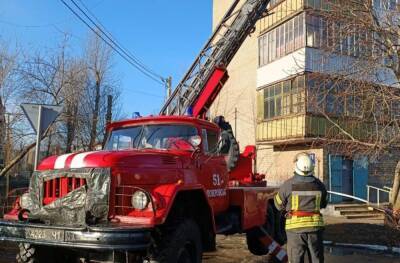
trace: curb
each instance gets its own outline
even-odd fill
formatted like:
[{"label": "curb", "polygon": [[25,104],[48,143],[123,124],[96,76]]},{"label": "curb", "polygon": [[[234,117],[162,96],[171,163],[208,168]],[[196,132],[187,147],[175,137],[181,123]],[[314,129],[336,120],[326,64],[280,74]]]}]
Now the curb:
[{"label": "curb", "polygon": [[324,245],[331,246],[346,247],[350,248],[354,248],[365,249],[373,251],[391,253],[400,254],[400,247],[392,247],[380,245],[361,244],[341,243],[336,243],[332,241],[323,241]]}]

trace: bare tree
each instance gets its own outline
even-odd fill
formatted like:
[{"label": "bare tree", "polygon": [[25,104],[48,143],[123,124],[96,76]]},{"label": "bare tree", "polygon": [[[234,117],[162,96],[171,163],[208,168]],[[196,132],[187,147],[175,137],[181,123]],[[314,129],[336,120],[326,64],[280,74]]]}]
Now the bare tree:
[{"label": "bare tree", "polygon": [[83,108],[85,110],[84,114],[89,117],[86,124],[90,129],[88,139],[88,150],[94,150],[95,146],[103,141],[104,133],[105,118],[107,111],[107,97],[111,95],[113,98],[114,103],[117,103],[119,95],[118,88],[118,83],[113,73],[112,56],[112,51],[97,35],[92,35],[89,40],[86,50],[87,55],[86,59],[88,74],[88,81],[86,89],[85,105],[88,106]]},{"label": "bare tree", "polygon": [[[314,134],[317,136],[321,135],[321,142],[338,148],[347,155],[354,156],[358,154],[363,154],[377,159],[388,153],[393,153],[395,158],[399,158],[400,136],[400,92],[399,88],[400,72],[400,13],[396,1],[388,0],[374,1],[370,0],[365,1],[325,0],[322,10],[308,10],[307,22],[308,36],[313,39],[312,46],[318,48],[318,61],[313,62],[319,66],[316,73],[309,75],[309,82],[307,108],[308,113],[323,118],[327,124],[324,134]],[[393,189],[390,201],[393,205],[395,218],[400,219],[400,159],[395,171]]]},{"label": "bare tree", "polygon": [[[93,149],[97,143],[102,143],[104,136],[104,126],[106,122],[106,115],[111,115],[107,110],[107,97],[111,96],[113,100],[113,117],[119,108],[119,100],[118,81],[112,69],[112,51],[96,37],[90,38],[84,51],[85,56],[72,55],[67,35],[58,48],[26,55],[18,61],[14,71],[13,80],[20,85],[18,91],[11,89],[16,105],[12,108],[19,109],[20,102],[62,105],[64,110],[58,120],[49,127],[42,138],[46,140],[46,156],[54,153],[54,149],[61,149],[65,152]],[[0,178],[8,172],[35,146],[33,134],[22,114],[17,111],[13,120],[18,121],[12,128],[14,154],[0,173]],[[9,67],[3,67],[4,61],[0,47],[0,91],[4,94],[6,90],[1,87]]]},{"label": "bare tree", "polygon": [[87,82],[87,76],[86,65],[82,59],[71,62],[67,71],[67,80],[65,88],[63,89],[62,96],[65,98],[64,103],[64,114],[63,118],[65,129],[65,152],[71,152],[75,138],[81,122],[79,118],[79,110],[82,105],[83,101],[82,97],[84,93],[84,89]]},{"label": "bare tree", "polygon": [[17,100],[15,100],[20,88],[17,78],[17,72],[19,64],[19,54],[18,50],[11,51],[7,44],[0,43],[0,100],[1,114],[0,118],[1,128],[0,141],[4,156],[4,165],[6,165],[13,156],[13,146],[15,142],[22,138],[22,135],[19,129],[17,129],[18,125],[21,121],[21,117],[16,106]]}]

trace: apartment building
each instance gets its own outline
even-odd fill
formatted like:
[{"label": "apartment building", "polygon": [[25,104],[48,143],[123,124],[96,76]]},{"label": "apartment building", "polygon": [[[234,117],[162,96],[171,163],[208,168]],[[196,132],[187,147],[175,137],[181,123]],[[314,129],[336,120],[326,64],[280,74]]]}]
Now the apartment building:
[{"label": "apartment building", "polygon": [[[323,5],[323,0],[272,0],[269,5],[269,15],[259,20],[254,33],[249,36],[229,66],[228,71],[230,78],[211,109],[211,115],[224,115],[227,120],[231,122],[241,147],[250,144],[257,144],[257,172],[266,173],[268,184],[279,185],[285,180],[293,175],[293,160],[297,153],[308,152],[313,157],[315,164],[315,175],[323,181],[330,190],[366,198],[367,192],[366,185],[370,184],[382,187],[391,184],[395,165],[397,160],[393,158],[385,158],[385,162],[376,163],[363,156],[349,158],[340,148],[315,143],[326,135],[330,126],[326,119],[313,113],[312,108],[307,99],[313,91],[314,82],[310,76],[314,73],[328,74],[330,67],[326,63],[321,63],[322,58],[320,48],[327,39],[326,33],[330,31],[329,24],[315,14]],[[341,44],[338,53],[343,57],[356,57],[364,48],[355,37]],[[215,27],[234,0],[213,0],[213,23]],[[348,101],[339,107],[350,112],[357,107]],[[332,201],[342,201],[340,197],[331,196]],[[341,64],[335,61],[335,67]]]}]

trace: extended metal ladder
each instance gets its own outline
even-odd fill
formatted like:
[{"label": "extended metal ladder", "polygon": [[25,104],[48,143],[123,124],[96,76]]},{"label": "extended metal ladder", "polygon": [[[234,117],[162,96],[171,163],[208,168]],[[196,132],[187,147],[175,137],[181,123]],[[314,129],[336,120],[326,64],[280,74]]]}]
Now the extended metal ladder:
[{"label": "extended metal ladder", "polygon": [[229,64],[248,35],[255,26],[257,20],[261,18],[266,11],[269,0],[248,0],[243,4],[241,8],[236,11],[235,10],[240,0],[236,0],[225,15],[220,23],[215,30],[212,36],[208,41],[182,80],[175,89],[172,94],[165,103],[160,111],[160,115],[180,115],[185,113],[186,109],[192,106],[199,97],[205,86],[217,68],[226,68]]}]

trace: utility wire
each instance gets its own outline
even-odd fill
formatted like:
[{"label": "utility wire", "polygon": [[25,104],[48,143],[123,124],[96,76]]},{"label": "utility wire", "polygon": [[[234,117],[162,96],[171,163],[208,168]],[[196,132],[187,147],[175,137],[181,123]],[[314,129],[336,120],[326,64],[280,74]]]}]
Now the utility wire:
[{"label": "utility wire", "polygon": [[117,41],[115,37],[111,34],[96,16],[90,10],[83,2],[84,1],[79,0],[79,1],[85,10],[92,16],[94,20],[96,20],[98,24],[91,19],[89,15],[87,15],[83,9],[73,0],[70,0],[75,6],[77,8],[83,13],[85,17],[89,19],[110,41],[126,55],[134,61],[141,67],[148,72],[163,81],[165,81],[165,80],[162,76],[158,74],[153,70],[148,67],[130,52],[124,47],[123,47],[121,43]]},{"label": "utility wire", "polygon": [[[67,3],[63,0],[59,0],[80,20],[83,23],[94,33],[119,55],[126,61],[142,73],[159,84],[164,85],[164,78],[160,79],[154,76],[149,72],[139,65],[137,61],[132,59],[126,51],[122,50],[117,46],[114,40],[110,39],[110,37],[105,34],[103,30],[94,23],[92,19],[88,18],[102,33],[102,34],[94,28],[73,8]],[[84,14],[87,18],[88,17],[85,12]],[[107,36],[106,37],[105,39],[103,35]]]},{"label": "utility wire", "polygon": [[[129,55],[130,58],[135,61],[144,69],[156,77],[160,79],[164,82],[167,80],[162,76],[158,74],[153,70],[144,64],[139,58],[134,55],[128,50],[113,36],[111,32],[107,30],[105,26],[102,23],[95,15],[84,3],[82,0],[78,0],[83,7],[101,27],[101,28],[97,25],[95,24],[100,31],[101,29],[106,32],[103,33],[112,41],[115,42],[116,46],[122,50]],[[74,0],[71,0],[76,7],[82,12],[83,12],[88,19],[90,19]],[[91,19],[92,23],[95,23],[92,21]]]},{"label": "utility wire", "polygon": [[[163,79],[159,79],[148,72],[139,65],[137,63],[134,59],[132,62],[132,58],[130,58],[128,54],[119,48],[114,46],[117,44],[108,36],[107,36],[101,28],[80,9],[84,14],[100,31],[100,32],[96,30],[80,15],[69,5],[63,0],[61,0],[66,7],[80,20],[92,31],[99,37],[109,46],[116,52],[125,60],[130,64],[133,66],[142,73],[148,77],[162,85],[164,85]],[[105,35],[107,39],[104,38],[104,34]]]}]

